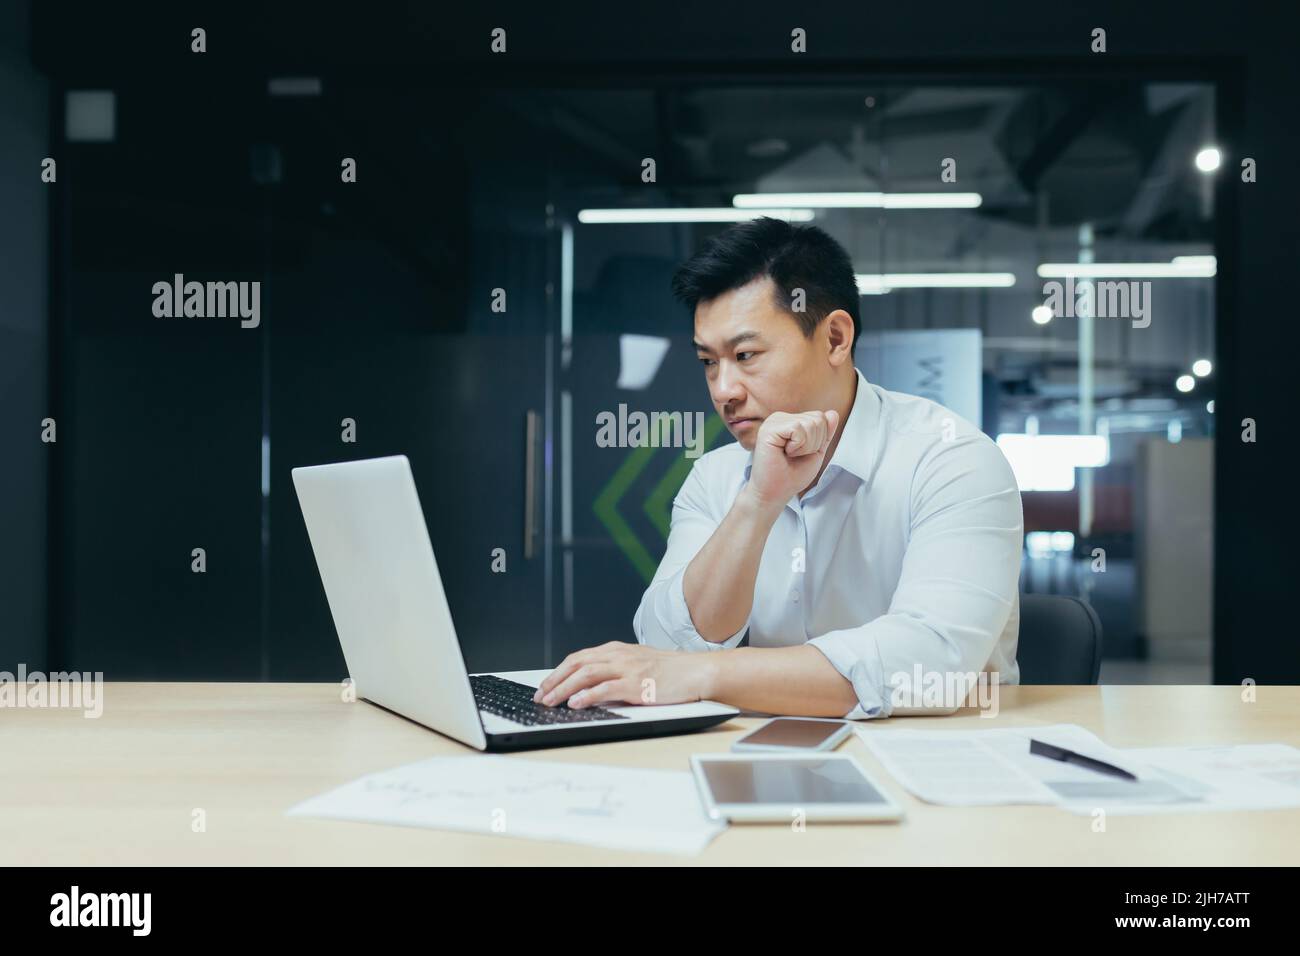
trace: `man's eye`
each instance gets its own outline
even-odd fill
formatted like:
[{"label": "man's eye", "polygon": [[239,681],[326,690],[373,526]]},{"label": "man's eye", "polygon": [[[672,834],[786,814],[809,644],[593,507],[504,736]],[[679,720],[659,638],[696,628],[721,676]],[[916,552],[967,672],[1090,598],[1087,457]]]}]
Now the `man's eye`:
[{"label": "man's eye", "polygon": [[708,367],[714,364],[714,360],[702,356],[698,359],[704,366]]},{"label": "man's eye", "polygon": [[742,362],[748,360],[748,358],[753,357],[757,353],[753,351],[737,353],[737,359]]}]

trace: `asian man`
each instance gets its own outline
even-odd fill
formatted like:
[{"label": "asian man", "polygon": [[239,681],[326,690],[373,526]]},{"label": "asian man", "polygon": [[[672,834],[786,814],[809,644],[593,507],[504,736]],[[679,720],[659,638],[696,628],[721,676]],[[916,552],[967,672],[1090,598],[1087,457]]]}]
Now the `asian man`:
[{"label": "asian man", "polygon": [[917,675],[949,685],[950,676],[984,674],[994,682],[1015,683],[1023,512],[1015,477],[997,446],[975,426],[930,400],[887,391],[866,381],[852,360],[860,327],[859,294],[850,258],[838,243],[817,227],[761,217],[727,229],[678,270],[674,294],[694,312],[694,344],[713,405],[736,441],[699,458],[674,501],[667,551],[633,618],[637,644],[612,642],[570,654],[539,687],[537,700],[579,708],[605,701],[664,704],[708,698],[744,709],[777,714],[858,718],[888,716]]}]

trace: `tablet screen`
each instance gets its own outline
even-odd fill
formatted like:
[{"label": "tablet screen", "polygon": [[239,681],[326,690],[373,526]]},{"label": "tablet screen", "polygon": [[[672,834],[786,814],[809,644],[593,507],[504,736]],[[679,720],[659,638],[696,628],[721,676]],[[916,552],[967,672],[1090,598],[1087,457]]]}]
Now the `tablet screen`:
[{"label": "tablet screen", "polygon": [[885,797],[866,780],[849,760],[829,757],[822,759],[780,759],[699,761],[716,804],[771,804],[797,806],[816,804],[886,804]]}]

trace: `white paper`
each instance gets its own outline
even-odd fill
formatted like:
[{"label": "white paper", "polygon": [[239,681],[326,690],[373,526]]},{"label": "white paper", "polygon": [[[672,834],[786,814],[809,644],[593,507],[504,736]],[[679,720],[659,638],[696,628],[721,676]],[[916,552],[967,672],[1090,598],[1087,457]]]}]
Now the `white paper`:
[{"label": "white paper", "polygon": [[[857,728],[858,735],[898,782],[921,800],[942,805],[1055,804],[1072,813],[1089,816],[1100,809],[1113,815],[1269,809],[1300,806],[1300,750],[1283,744],[1115,749],[1078,725],[1056,725],[979,730],[922,731]],[[1041,740],[1125,769],[1139,778],[1130,781],[1028,752],[1030,738]]]},{"label": "white paper", "polygon": [[1130,749],[1121,751],[1127,759],[1142,762],[1156,775],[1190,795],[1190,800],[1153,805],[1125,801],[1120,794],[1098,801],[1071,801],[1063,804],[1066,810],[1083,815],[1090,814],[1100,807],[1109,814],[1124,815],[1147,813],[1234,811],[1300,807],[1300,749],[1279,743]]},{"label": "white paper", "polygon": [[900,785],[920,799],[930,803],[949,806],[969,806],[1015,804],[1052,804],[1058,801],[1057,795],[1033,777],[1014,765],[982,738],[988,732],[884,730],[860,728],[856,731],[868,748]]},{"label": "white paper", "polygon": [[290,808],[288,815],[443,829],[568,842],[625,850],[697,855],[726,827],[706,817],[690,772],[607,767],[488,755],[435,758],[369,775]]}]

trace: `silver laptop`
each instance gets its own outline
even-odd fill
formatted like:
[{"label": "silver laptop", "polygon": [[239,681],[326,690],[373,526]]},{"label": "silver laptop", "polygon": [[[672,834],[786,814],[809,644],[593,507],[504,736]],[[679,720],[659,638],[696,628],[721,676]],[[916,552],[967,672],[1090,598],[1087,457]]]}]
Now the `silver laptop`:
[{"label": "silver laptop", "polygon": [[[480,750],[511,750],[680,733],[711,727],[737,715],[737,709],[707,701],[686,704],[638,706],[610,705],[571,710],[567,706],[547,707],[532,702],[532,693],[550,671],[546,669],[471,675],[467,673],[409,464],[405,455],[292,469],[293,480],[342,649],[358,696]],[[607,637],[593,635],[592,644],[603,643]]]}]

